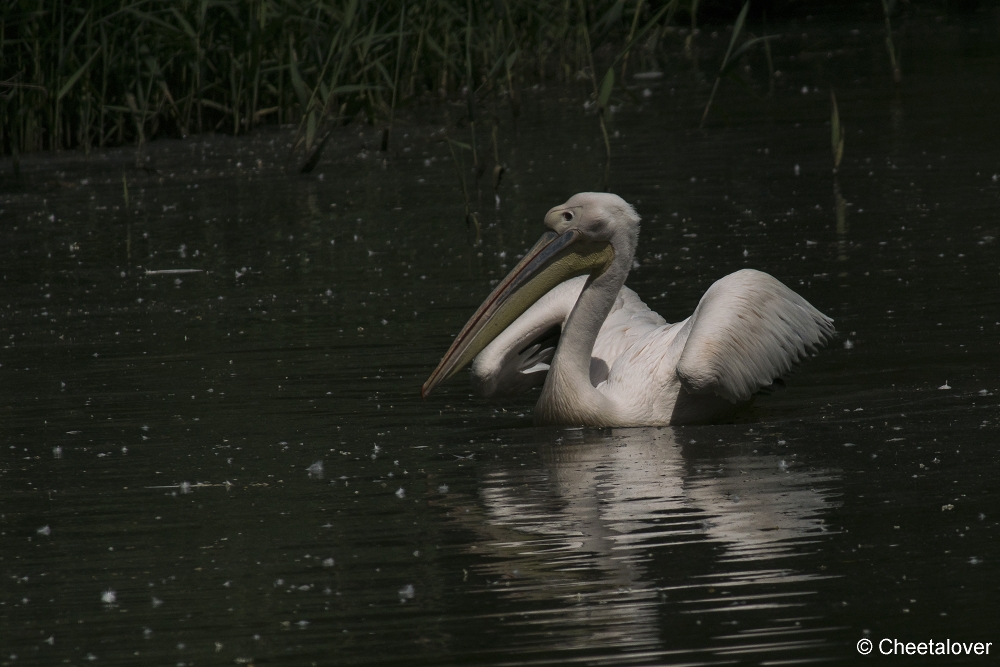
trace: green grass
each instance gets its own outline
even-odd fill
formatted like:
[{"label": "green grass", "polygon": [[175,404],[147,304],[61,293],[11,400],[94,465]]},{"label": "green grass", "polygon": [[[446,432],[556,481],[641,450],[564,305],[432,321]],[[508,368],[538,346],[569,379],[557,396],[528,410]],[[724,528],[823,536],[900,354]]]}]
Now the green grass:
[{"label": "green grass", "polygon": [[[16,159],[20,152],[142,143],[159,136],[185,136],[200,132],[245,133],[264,123],[297,123],[299,148],[314,156],[333,126],[353,121],[384,124],[383,147],[387,146],[397,108],[427,95],[466,97],[466,121],[483,122],[483,108],[498,109],[501,102],[517,117],[520,86],[529,81],[589,79],[603,110],[615,80],[613,67],[642,66],[641,58],[652,51],[678,6],[690,8],[691,1],[647,2],[640,0],[387,0],[382,3],[342,0],[6,0],[0,9],[0,149]],[[593,68],[595,51],[613,66],[603,76]],[[477,146],[472,146],[472,161],[479,165]]]}]

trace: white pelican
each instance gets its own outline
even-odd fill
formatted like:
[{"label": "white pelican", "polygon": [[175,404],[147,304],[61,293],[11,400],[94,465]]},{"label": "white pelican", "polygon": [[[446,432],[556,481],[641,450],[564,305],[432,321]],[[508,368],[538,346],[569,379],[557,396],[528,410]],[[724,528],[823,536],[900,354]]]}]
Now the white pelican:
[{"label": "white pelican", "polygon": [[773,386],[794,364],[834,334],[833,321],[770,275],[754,270],[738,270],[711,285],[688,320],[669,325],[624,285],[637,247],[640,218],[630,204],[611,193],[579,193],[547,213],[544,222],[550,229],[498,285],[464,327],[420,391],[423,397],[473,360],[473,386],[480,394],[488,396],[515,393],[540,383],[544,384],[534,414],[536,423],[599,426],[639,426],[705,422],[726,418],[751,401],[754,395]]}]

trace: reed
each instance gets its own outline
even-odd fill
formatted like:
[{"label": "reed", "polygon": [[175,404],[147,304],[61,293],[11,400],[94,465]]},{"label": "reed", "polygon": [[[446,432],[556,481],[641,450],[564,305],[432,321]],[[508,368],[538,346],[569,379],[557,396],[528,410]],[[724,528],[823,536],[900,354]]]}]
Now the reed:
[{"label": "reed", "polygon": [[885,46],[889,56],[892,70],[894,83],[897,85],[901,84],[902,74],[899,62],[898,52],[894,44],[892,26],[890,16],[895,6],[895,0],[882,0],[882,6],[886,32]]},{"label": "reed", "polygon": [[845,130],[841,123],[839,111],[835,94],[831,89],[831,103],[832,107],[831,116],[831,144],[833,163],[833,171],[836,175],[843,157],[845,138]]},{"label": "reed", "polygon": [[[218,130],[240,135],[264,123],[294,123],[298,128],[297,147],[312,158],[335,125],[358,120],[383,126],[383,149],[387,148],[398,110],[421,96],[467,97],[466,123],[484,122],[476,110],[488,101],[505,104],[516,120],[521,81],[555,78],[572,82],[581,71],[592,82],[595,96],[606,106],[610,87],[598,85],[594,50],[615,54],[623,75],[639,39],[665,12],[641,0],[594,0],[572,4],[566,0],[387,0],[377,3],[360,0],[66,0],[56,3],[39,0],[10,0],[0,4],[0,147],[5,154],[134,143],[140,148],[152,138]],[[473,166],[481,169],[479,151],[473,140]]]},{"label": "reed", "polygon": [[722,79],[733,71],[740,60],[744,56],[757,44],[763,42],[768,61],[771,77],[773,81],[773,66],[768,42],[772,37],[768,36],[760,37],[751,37],[742,42],[739,47],[735,47],[744,30],[746,17],[751,3],[747,0],[744,4],[735,22],[731,38],[724,56],[700,121],[699,127],[703,128]]}]

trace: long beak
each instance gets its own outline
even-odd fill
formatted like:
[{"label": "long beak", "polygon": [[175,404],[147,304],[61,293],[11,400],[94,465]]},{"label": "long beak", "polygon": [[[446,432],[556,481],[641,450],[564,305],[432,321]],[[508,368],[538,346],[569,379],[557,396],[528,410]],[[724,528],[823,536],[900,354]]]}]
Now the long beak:
[{"label": "long beak", "polygon": [[492,341],[532,305],[555,286],[571,278],[585,274],[600,275],[609,267],[615,255],[610,243],[589,241],[577,230],[570,230],[561,234],[546,232],[536,244],[497,286],[462,329],[436,368],[421,388],[421,395],[424,399],[442,382],[464,368]]}]

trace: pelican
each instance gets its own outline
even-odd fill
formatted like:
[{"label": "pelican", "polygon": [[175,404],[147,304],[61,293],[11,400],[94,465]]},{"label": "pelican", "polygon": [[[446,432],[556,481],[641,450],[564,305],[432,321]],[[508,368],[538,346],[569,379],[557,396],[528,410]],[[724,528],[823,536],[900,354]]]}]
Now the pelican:
[{"label": "pelican", "polygon": [[638,241],[640,218],[632,206],[613,193],[578,193],[546,214],[544,224],[550,229],[496,287],[457,336],[420,391],[425,399],[439,384],[472,362],[474,389],[483,396],[509,395],[543,384],[534,415],[535,423],[611,427],[665,425],[718,421],[732,416],[759,392],[772,390],[799,360],[825,343],[834,333],[833,321],[775,278],[760,271],[745,269],[721,278],[708,289],[689,319],[670,325],[623,285],[631,268]]}]

